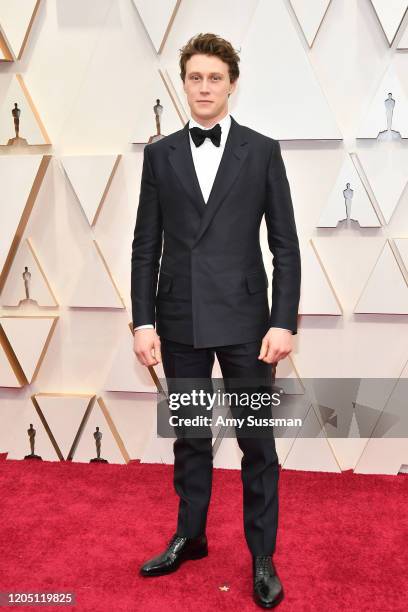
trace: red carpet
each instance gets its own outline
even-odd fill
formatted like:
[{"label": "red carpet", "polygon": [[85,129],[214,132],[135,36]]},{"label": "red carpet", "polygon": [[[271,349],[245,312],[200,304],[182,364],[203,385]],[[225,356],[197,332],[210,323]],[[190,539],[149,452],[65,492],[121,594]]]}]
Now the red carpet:
[{"label": "red carpet", "polygon": [[[172,466],[131,463],[127,466],[15,461],[0,461],[1,534],[0,591],[72,590],[77,596],[77,606],[26,606],[12,609],[26,610],[114,612],[208,611],[261,610],[251,600],[250,557],[242,531],[242,491],[239,471],[215,469],[212,500],[208,519],[209,557],[186,563],[175,574],[154,578],[138,577],[139,565],[162,550],[174,530],[178,500],[172,488]],[[342,610],[380,612],[408,610],[408,476],[387,476],[320,473],[283,470],[280,481],[280,522],[275,562],[287,596],[277,609],[292,612]],[[224,583],[231,587],[228,592],[218,590]]]}]

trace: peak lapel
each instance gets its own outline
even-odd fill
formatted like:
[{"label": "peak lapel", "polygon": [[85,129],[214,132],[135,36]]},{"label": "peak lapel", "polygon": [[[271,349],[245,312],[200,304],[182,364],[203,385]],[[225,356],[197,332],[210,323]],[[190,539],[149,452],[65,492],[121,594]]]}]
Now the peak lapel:
[{"label": "peak lapel", "polygon": [[199,229],[194,239],[193,247],[197,244],[208,227],[217,211],[230,190],[239,173],[248,153],[248,144],[240,125],[231,117],[231,124],[220,163],[215,177],[213,185],[202,216]]},{"label": "peak lapel", "polygon": [[201,215],[203,214],[206,205],[203,197],[195,169],[191,151],[188,121],[180,132],[178,140],[175,144],[170,145],[170,150],[168,159],[189,197]]}]

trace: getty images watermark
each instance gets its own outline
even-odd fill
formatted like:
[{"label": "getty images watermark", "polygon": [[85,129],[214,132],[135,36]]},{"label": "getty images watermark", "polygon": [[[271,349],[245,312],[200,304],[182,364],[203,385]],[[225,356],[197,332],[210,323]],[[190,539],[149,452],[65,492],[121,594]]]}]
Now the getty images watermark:
[{"label": "getty images watermark", "polygon": [[[266,392],[236,392],[222,391],[208,392],[202,389],[193,389],[189,392],[171,392],[168,397],[168,406],[171,411],[178,411],[182,408],[200,407],[207,412],[213,411],[215,406],[229,407],[233,405],[241,409],[246,408],[256,412],[262,409],[281,405],[281,393],[277,392],[270,393]],[[302,423],[302,419],[282,418],[275,419],[272,417],[246,414],[242,417],[229,417],[224,414],[220,414],[214,419],[213,415],[199,414],[192,417],[178,414],[170,414],[169,423],[171,427],[184,426],[192,427],[213,426],[233,426],[242,429],[245,423],[248,427],[283,425],[300,427]]]},{"label": "getty images watermark", "polygon": [[273,428],[277,426],[297,430],[302,427],[302,418],[290,415],[277,415],[272,412],[281,406],[284,390],[272,387],[270,380],[260,379],[210,379],[174,379],[166,380],[158,399],[158,409],[157,432],[160,437],[211,437],[221,429],[224,437],[273,437]]},{"label": "getty images watermark", "polygon": [[169,378],[159,379],[157,399],[157,436],[172,438],[182,435],[189,437],[213,436],[230,437],[242,436],[255,437],[267,435],[277,438],[358,438],[362,439],[379,438],[408,438],[408,378],[304,378],[288,377],[271,380],[245,379],[193,379]]}]

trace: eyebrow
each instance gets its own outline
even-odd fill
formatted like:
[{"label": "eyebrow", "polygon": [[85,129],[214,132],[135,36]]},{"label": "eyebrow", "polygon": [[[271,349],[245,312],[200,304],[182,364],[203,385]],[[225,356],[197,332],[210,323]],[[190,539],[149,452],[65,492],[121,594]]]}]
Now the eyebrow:
[{"label": "eyebrow", "polygon": [[[213,75],[223,76],[223,74],[219,72],[212,72],[208,74]],[[191,75],[196,74],[200,75],[203,74],[198,71],[193,71],[188,74]]]}]

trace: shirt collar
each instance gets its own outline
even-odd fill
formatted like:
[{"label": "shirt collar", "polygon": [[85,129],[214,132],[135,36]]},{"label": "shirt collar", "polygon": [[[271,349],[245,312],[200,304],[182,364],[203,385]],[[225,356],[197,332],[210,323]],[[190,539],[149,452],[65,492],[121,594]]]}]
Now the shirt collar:
[{"label": "shirt collar", "polygon": [[[227,138],[231,123],[231,117],[228,112],[224,118],[213,124],[219,123],[221,127],[221,140],[220,144],[221,148],[224,145]],[[190,116],[189,123],[189,128],[195,127],[195,126],[199,127],[203,129],[211,129],[212,126],[207,127],[200,124],[191,117]],[[192,142],[191,133],[190,135],[190,139]]]}]

